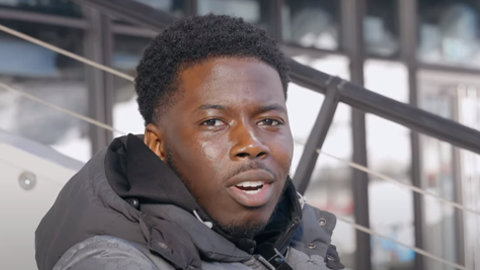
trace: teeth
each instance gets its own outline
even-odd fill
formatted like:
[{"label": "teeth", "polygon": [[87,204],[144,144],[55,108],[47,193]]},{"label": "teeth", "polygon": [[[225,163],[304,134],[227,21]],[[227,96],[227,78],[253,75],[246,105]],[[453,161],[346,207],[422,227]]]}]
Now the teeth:
[{"label": "teeth", "polygon": [[260,189],[256,190],[248,190],[242,191],[250,195],[256,194],[261,191],[260,190]]},{"label": "teeth", "polygon": [[262,186],[264,183],[261,181],[247,181],[240,183],[235,186],[239,187],[255,187]]}]

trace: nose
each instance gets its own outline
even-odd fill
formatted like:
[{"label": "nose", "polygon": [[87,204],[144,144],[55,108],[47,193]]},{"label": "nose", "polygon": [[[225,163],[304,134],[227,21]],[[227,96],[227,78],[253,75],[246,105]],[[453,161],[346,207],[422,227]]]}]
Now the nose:
[{"label": "nose", "polygon": [[264,159],[269,156],[270,152],[268,146],[264,144],[260,138],[257,135],[254,128],[246,125],[242,125],[242,126],[232,130],[231,137],[235,143],[231,150],[230,154],[231,160],[257,159]]}]

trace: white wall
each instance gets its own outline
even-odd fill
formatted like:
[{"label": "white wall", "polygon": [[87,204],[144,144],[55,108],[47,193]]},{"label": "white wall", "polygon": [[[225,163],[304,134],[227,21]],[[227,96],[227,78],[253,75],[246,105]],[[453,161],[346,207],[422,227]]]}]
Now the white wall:
[{"label": "white wall", "polygon": [[[0,252],[0,264],[2,269],[29,270],[37,269],[34,258],[34,232],[41,219],[52,205],[61,188],[76,171],[75,167],[82,166],[68,158],[56,153],[55,150],[20,139],[14,143],[10,140],[2,140],[2,133],[0,132]],[[19,182],[19,176],[25,172],[33,173],[36,179],[34,187],[30,190],[23,189]],[[44,152],[47,159],[39,157],[40,152]],[[20,148],[31,148],[35,151],[24,150]]]}]

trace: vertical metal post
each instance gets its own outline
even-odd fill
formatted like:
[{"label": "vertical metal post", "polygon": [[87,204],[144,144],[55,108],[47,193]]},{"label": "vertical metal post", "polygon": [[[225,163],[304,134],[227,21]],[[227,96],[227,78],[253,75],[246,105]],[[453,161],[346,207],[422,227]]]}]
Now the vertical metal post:
[{"label": "vertical metal post", "polygon": [[[411,174],[412,184],[416,187],[422,187],[422,176],[421,178],[422,164],[421,153],[420,146],[421,148],[419,133],[411,131],[410,135],[411,139]],[[424,227],[424,203],[422,194],[414,192],[413,194],[414,226],[415,246],[419,248],[424,249],[424,233],[423,235]],[[425,265],[424,258],[422,255],[417,254],[415,257],[414,270],[424,270]],[[412,93],[412,88],[409,92]],[[413,104],[411,97],[410,100]]]},{"label": "vertical metal post", "polygon": [[[408,70],[409,90],[409,101],[411,105],[418,106],[417,79],[417,64],[416,53],[417,49],[418,15],[417,0],[402,0],[397,2],[398,6],[399,29],[400,37],[401,59],[406,65]],[[422,167],[420,138],[418,133],[411,131],[411,173],[412,185],[422,188],[421,165]],[[413,193],[413,202],[415,234],[415,246],[424,249],[424,205],[423,196],[417,193]],[[424,257],[417,254],[414,265],[414,270],[423,270],[425,266]]]},{"label": "vertical metal post", "polygon": [[[95,68],[91,67],[86,67],[89,92],[89,116],[101,122],[111,125],[113,124],[113,111],[114,95],[113,76]],[[96,10],[91,9],[87,9],[85,14],[87,18],[88,24],[86,35],[86,56],[93,61],[106,65],[110,65],[112,57],[113,45],[113,38],[111,30],[111,25],[110,18]],[[92,155],[109,144],[113,136],[111,132],[96,126],[90,125],[90,129],[89,133],[92,144]]]},{"label": "vertical metal post", "polygon": [[[342,0],[341,4],[342,38],[342,44],[344,49],[350,57],[350,65],[351,81],[358,85],[364,85],[364,65],[365,57],[363,27],[363,21],[366,10],[366,0]],[[368,192],[369,178],[367,174],[358,170],[353,169],[353,188],[355,222],[369,229],[369,196]],[[365,117],[364,113],[356,109],[352,109],[351,119],[352,123],[353,151],[353,162],[367,167],[367,155]],[[370,235],[356,230],[356,260],[355,264],[357,270],[372,270]]]},{"label": "vertical metal post", "polygon": [[298,192],[302,194],[306,191],[309,183],[319,155],[318,150],[322,147],[331,124],[338,105],[339,99],[337,92],[337,86],[342,81],[338,78],[332,78],[332,79],[327,89],[325,97],[319,113],[311,133],[310,134],[306,144],[300,161],[295,174],[293,180]]},{"label": "vertical metal post", "polygon": [[282,21],[284,0],[270,0],[270,4],[271,8],[270,9],[272,12],[270,22],[272,29],[272,36],[280,42],[283,42],[282,28],[283,24]]},{"label": "vertical metal post", "polygon": [[197,0],[188,0],[186,4],[187,5],[186,8],[185,12],[186,16],[192,16],[197,15],[198,11],[198,4]]},{"label": "vertical metal post", "polygon": [[[456,232],[455,230],[456,246],[456,253],[457,263],[461,265],[466,265],[465,246],[465,223],[464,225],[465,217],[464,212],[457,209],[455,209],[455,224]],[[463,205],[463,184],[461,162],[461,151],[458,147],[452,146],[452,157],[454,189],[454,193],[455,201]],[[453,104],[452,109],[452,114],[455,121],[459,122],[459,99],[458,92],[456,92],[452,99],[451,103]]]}]

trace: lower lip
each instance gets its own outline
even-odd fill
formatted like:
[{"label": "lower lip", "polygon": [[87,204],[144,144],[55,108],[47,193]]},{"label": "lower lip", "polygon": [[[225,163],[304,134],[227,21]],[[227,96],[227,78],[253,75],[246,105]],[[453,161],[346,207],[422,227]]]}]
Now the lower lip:
[{"label": "lower lip", "polygon": [[246,207],[255,208],[260,207],[268,203],[272,195],[272,190],[270,184],[264,184],[258,192],[254,194],[249,194],[240,189],[235,186],[230,187],[229,190],[232,196],[237,202]]}]

